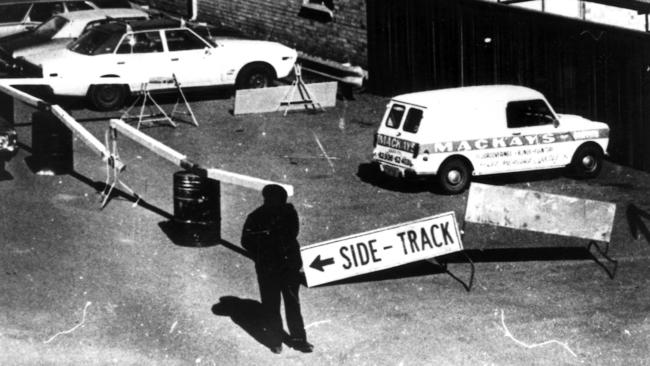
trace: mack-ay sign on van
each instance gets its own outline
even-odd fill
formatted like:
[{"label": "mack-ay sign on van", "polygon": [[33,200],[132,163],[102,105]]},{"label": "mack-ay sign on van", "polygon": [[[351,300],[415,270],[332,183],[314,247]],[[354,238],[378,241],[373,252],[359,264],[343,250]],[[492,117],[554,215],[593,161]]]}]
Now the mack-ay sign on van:
[{"label": "mack-ay sign on van", "polygon": [[389,103],[374,141],[373,161],[378,164],[382,173],[395,177],[408,178],[435,176],[438,184],[446,193],[459,193],[466,189],[472,176],[569,167],[576,177],[587,178],[596,176],[600,172],[609,141],[609,127],[604,123],[591,121],[579,116],[556,113],[541,93],[525,87],[508,85],[491,85],[435,90],[395,96]]}]

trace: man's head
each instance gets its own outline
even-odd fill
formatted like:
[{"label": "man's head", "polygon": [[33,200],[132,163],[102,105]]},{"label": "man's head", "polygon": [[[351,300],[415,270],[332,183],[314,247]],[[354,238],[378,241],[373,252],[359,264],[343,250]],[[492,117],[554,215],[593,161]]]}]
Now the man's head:
[{"label": "man's head", "polygon": [[262,191],[262,195],[264,199],[264,205],[271,206],[281,206],[287,202],[288,195],[286,191],[282,186],[275,184],[271,184],[264,187]]}]

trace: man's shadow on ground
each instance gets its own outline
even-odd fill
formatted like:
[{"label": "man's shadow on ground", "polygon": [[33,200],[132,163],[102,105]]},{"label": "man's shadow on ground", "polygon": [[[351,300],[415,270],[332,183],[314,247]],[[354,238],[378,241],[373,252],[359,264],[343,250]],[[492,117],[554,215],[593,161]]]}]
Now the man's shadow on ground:
[{"label": "man's shadow on ground", "polygon": [[233,296],[224,296],[219,299],[219,303],[213,305],[212,310],[213,314],[220,316],[227,316],[231,318],[234,323],[238,325],[252,337],[257,341],[269,349],[273,346],[285,342],[289,337],[287,333],[277,334],[265,330],[265,326],[268,322],[263,309],[262,305],[259,301],[248,299],[243,299]]}]

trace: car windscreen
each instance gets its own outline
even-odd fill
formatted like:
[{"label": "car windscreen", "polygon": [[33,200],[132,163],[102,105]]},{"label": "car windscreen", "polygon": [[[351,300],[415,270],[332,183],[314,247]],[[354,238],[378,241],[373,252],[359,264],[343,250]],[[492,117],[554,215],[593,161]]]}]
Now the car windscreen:
[{"label": "car windscreen", "polygon": [[47,38],[51,38],[65,26],[69,21],[65,18],[60,16],[56,16],[51,18],[34,29],[34,34],[35,34],[41,37]]},{"label": "car windscreen", "polygon": [[27,12],[29,8],[30,4],[13,4],[9,5],[0,5],[0,23],[20,22],[24,19]]},{"label": "car windscreen", "polygon": [[68,47],[68,49],[74,52],[87,55],[94,55],[112,53],[117,45],[121,37],[119,33],[108,32],[98,29],[93,29],[84,34],[75,41],[72,42]]}]

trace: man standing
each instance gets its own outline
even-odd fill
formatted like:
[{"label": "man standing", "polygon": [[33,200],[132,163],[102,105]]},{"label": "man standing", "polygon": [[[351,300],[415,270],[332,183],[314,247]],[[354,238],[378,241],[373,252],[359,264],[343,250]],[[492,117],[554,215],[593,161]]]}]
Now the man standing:
[{"label": "man standing", "polygon": [[284,302],[287,325],[289,329],[290,338],[287,342],[288,345],[302,352],[313,352],[313,345],[307,342],[305,329],[300,309],[299,292],[302,277],[300,271],[302,267],[302,261],[300,255],[300,248],[297,238],[299,230],[299,222],[298,215],[293,205],[287,202],[287,193],[280,185],[266,185],[262,191],[264,204],[251,213],[247,218],[242,235],[242,246],[250,252],[255,263],[262,305],[268,318],[268,330],[276,336],[277,344],[271,345],[271,350],[275,353],[280,353],[282,349],[282,339],[283,329],[280,308],[281,296]]}]

